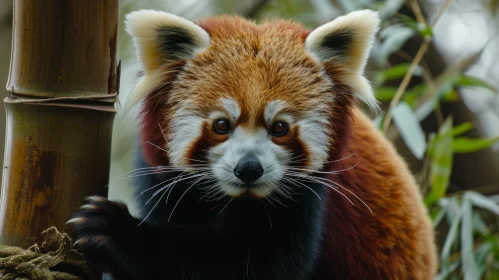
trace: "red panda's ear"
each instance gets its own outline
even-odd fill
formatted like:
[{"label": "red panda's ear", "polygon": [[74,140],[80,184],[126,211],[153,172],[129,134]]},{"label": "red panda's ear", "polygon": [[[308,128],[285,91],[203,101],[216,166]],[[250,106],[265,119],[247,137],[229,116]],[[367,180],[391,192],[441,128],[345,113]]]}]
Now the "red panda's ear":
[{"label": "red panda's ear", "polygon": [[180,59],[188,59],[194,56],[208,47],[210,43],[210,36],[204,29],[192,22],[183,18],[168,13],[151,10],[140,10],[131,13],[126,16],[126,30],[133,38],[138,58],[146,75],[155,70],[166,63]]},{"label": "red panda's ear", "polygon": [[357,95],[357,97],[374,109],[377,109],[377,103],[373,92],[371,86],[363,74],[370,50],[376,34],[379,29],[380,20],[377,12],[369,10],[362,10],[349,13],[319,27],[311,32],[307,37],[305,41],[305,48],[315,59],[321,63],[331,61],[343,68],[344,75],[341,78],[343,83],[351,87]]}]

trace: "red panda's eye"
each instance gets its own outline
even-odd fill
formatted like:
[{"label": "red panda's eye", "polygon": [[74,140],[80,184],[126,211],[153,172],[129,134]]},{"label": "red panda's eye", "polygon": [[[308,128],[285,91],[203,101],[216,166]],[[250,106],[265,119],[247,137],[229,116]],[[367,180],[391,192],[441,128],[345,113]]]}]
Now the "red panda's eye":
[{"label": "red panda's eye", "polygon": [[226,134],[230,132],[230,123],[228,119],[222,118],[214,121],[214,130],[219,134]]},{"label": "red panda's eye", "polygon": [[280,137],[286,135],[288,131],[288,124],[285,122],[281,121],[277,121],[273,123],[271,129],[271,133],[273,136]]}]

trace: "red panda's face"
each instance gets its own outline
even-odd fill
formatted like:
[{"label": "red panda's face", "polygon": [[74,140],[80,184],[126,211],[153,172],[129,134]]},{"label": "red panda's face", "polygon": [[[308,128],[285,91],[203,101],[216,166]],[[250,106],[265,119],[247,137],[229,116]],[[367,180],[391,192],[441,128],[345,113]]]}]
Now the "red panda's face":
[{"label": "red panda's face", "polygon": [[[256,197],[265,197],[275,192],[282,193],[292,186],[287,183],[287,176],[312,173],[323,168],[328,159],[338,154],[348,121],[350,106],[355,97],[374,105],[369,85],[362,75],[368,49],[378,23],[375,13],[365,11],[338,19],[310,33],[299,25],[285,21],[275,21],[260,25],[235,17],[225,17],[206,20],[199,25],[165,13],[149,11],[139,11],[128,16],[128,30],[134,36],[138,54],[146,73],[135,89],[136,93],[161,108],[154,118],[148,118],[145,128],[144,135],[160,134],[165,141],[159,144],[166,150],[165,159],[173,166],[195,169],[200,163],[208,164],[219,190],[228,195],[237,196],[247,192]],[[166,164],[150,158],[150,164]]]}]

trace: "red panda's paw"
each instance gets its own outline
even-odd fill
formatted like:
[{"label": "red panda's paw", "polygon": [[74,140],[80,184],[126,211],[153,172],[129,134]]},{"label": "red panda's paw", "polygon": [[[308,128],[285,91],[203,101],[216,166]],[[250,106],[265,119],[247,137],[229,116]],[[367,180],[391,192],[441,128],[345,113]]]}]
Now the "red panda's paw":
[{"label": "red panda's paw", "polygon": [[124,254],[122,248],[130,248],[135,242],[137,227],[137,220],[131,216],[126,206],[121,203],[111,201],[103,197],[96,196],[92,196],[86,199],[86,204],[79,209],[67,223],[72,229],[73,235],[74,247],[92,262],[105,271],[111,270],[113,259]]}]

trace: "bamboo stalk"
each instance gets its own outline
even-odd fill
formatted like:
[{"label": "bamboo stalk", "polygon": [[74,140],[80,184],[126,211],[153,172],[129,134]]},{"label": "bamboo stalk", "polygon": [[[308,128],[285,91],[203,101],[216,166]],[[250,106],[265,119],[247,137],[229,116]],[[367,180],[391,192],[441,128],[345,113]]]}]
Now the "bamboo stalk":
[{"label": "bamboo stalk", "polygon": [[114,105],[117,87],[116,48],[118,12],[118,0],[92,0],[78,1],[56,0],[14,0],[13,31],[13,44],[9,77],[7,85],[10,95],[4,100],[7,113],[7,126],[2,187],[0,195],[0,244],[27,248],[35,242],[39,242],[41,232],[52,225],[64,230],[65,223],[88,195],[106,195],[109,172],[112,128],[115,112]]}]

